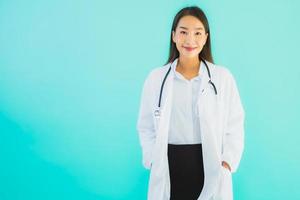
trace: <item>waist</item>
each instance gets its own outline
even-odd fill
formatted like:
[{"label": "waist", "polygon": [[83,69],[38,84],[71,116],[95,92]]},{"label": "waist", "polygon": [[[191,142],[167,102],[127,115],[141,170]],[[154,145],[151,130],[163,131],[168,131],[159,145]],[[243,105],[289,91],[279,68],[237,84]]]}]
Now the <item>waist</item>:
[{"label": "waist", "polygon": [[187,151],[192,151],[196,152],[198,151],[202,151],[202,144],[200,143],[196,144],[168,144],[168,149],[172,151],[172,150]]}]

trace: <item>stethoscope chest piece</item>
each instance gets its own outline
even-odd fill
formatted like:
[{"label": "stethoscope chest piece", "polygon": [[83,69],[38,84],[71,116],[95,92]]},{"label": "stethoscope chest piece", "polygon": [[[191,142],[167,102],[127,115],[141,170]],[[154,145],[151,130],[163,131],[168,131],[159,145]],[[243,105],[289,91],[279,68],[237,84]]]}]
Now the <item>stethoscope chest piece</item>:
[{"label": "stethoscope chest piece", "polygon": [[154,116],[156,117],[160,117],[161,111],[160,113],[160,109],[156,109],[154,112]]}]

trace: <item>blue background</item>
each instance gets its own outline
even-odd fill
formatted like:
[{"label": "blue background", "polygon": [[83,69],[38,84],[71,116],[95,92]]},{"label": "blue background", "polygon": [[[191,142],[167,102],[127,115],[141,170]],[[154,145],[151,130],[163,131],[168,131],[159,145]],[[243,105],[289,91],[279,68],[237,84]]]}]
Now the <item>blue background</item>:
[{"label": "blue background", "polygon": [[29,1],[13,0],[0,0],[0,200],[9,200],[72,199],[137,200],[146,199],[149,172],[143,168],[136,124],[142,86],[145,79],[150,70],[163,65],[167,61],[172,20],[178,10],[186,6],[199,5],[207,14],[211,29],[212,46],[215,63],[230,68],[236,79],[246,113],[245,149],[239,170],[233,175],[235,199],[260,200],[271,200],[294,199],[299,197],[300,161],[298,157],[300,134],[299,122],[300,98],[298,86],[300,82],[299,44],[300,26],[299,1],[293,0],[211,1],[163,1],[159,0],[145,1],[131,0],[127,1],[55,0],[50,1],[34,0]]}]

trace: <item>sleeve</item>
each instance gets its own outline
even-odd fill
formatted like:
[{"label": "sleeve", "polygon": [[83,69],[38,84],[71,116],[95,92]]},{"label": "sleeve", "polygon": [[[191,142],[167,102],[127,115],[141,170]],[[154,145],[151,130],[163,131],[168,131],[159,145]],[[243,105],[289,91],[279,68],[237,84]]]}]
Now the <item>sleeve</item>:
[{"label": "sleeve", "polygon": [[152,152],[155,141],[156,136],[155,132],[155,128],[153,116],[153,108],[155,97],[154,95],[153,84],[151,80],[151,72],[146,79],[144,83],[141,97],[139,113],[136,127],[138,132],[140,144],[142,149],[142,157],[143,155],[142,161],[143,165],[146,169],[150,169],[151,168],[152,160]]},{"label": "sleeve", "polygon": [[228,120],[225,126],[224,138],[223,143],[223,147],[222,160],[226,162],[230,165],[232,173],[236,172],[240,162],[244,148],[244,122],[245,114],[236,83],[234,78],[229,71],[230,78],[229,91],[229,102]]}]

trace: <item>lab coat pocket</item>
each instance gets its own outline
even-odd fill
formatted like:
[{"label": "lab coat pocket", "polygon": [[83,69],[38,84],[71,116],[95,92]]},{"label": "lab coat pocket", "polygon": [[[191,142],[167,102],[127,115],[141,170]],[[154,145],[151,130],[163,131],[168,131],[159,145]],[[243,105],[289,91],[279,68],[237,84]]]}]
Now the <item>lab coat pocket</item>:
[{"label": "lab coat pocket", "polygon": [[222,171],[220,180],[219,185],[216,192],[214,200],[233,200],[232,182],[232,176],[230,171],[226,168],[222,166]]}]

